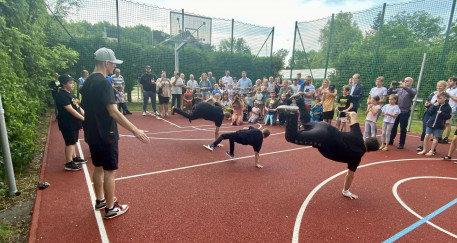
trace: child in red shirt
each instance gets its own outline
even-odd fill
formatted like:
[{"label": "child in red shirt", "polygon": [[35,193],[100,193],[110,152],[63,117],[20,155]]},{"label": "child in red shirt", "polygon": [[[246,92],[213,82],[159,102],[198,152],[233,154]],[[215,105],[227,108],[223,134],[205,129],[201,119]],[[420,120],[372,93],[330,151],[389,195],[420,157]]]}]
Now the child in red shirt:
[{"label": "child in red shirt", "polygon": [[190,87],[187,87],[186,90],[186,92],[183,97],[184,99],[184,105],[186,110],[188,114],[192,113],[192,106],[193,94]]}]

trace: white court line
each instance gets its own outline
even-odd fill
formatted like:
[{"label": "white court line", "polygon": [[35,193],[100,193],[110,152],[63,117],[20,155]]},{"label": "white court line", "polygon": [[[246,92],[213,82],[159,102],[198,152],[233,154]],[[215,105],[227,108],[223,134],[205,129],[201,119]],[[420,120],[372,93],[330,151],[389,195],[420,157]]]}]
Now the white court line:
[{"label": "white court line", "polygon": [[[247,156],[230,159],[223,160],[206,163],[188,166],[170,169],[152,172],[134,175],[115,179],[116,181],[119,180],[129,179],[139,177],[150,175],[158,174],[162,173],[175,171],[187,169],[204,166],[210,165],[227,162],[229,161],[245,159],[254,157],[254,155],[250,155],[252,156]],[[311,146],[305,146],[307,147],[302,147],[291,149],[260,154],[260,156],[262,156],[280,153],[293,151],[311,148]]]},{"label": "white court line", "polygon": [[[341,175],[348,172],[346,171],[348,170],[344,170],[328,178],[315,187],[308,195],[300,208],[300,209],[297,215],[295,223],[293,232],[292,243],[298,243],[299,241],[299,233],[301,225],[301,222],[306,209],[309,203],[316,193],[325,185],[332,180]],[[442,159],[430,158],[415,158],[411,159],[407,159],[389,160],[377,162],[372,163],[364,165],[358,167],[358,169],[370,166],[375,165],[394,162],[410,161],[427,160],[440,160]]]},{"label": "white court line", "polygon": [[[96,199],[94,191],[88,170],[86,164],[84,164],[82,165],[85,176],[87,187],[88,185],[88,190],[90,195],[92,208],[94,212],[96,220],[100,234],[102,242],[105,243],[109,243],[109,241],[103,221],[100,212],[95,210],[95,204],[94,204]],[[84,159],[84,157],[79,140],[77,143],[78,150],[81,158]]]},{"label": "white court line", "polygon": [[169,123],[171,125],[175,126],[179,128],[184,128],[180,126],[165,119],[157,116],[154,114],[148,111],[147,113],[151,115],[152,116],[156,117],[157,119],[162,120],[165,122]]},{"label": "white court line", "polygon": [[[448,177],[428,176],[419,176],[421,177],[416,177],[406,178],[399,181],[395,183],[392,190],[395,197],[400,204],[408,211],[415,216],[421,220],[424,218],[418,214],[414,211],[408,206],[402,200],[398,194],[397,190],[399,185],[403,183],[404,182],[415,179],[442,179],[457,180],[457,178]],[[454,234],[436,225],[429,221],[426,222],[426,223],[447,234],[451,236],[452,237],[457,238],[457,235]]]}]

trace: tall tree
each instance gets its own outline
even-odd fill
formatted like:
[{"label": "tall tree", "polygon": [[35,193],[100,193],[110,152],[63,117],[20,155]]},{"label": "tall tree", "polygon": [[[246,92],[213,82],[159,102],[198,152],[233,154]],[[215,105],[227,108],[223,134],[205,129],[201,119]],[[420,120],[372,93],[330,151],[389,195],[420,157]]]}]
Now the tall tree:
[{"label": "tall tree", "polygon": [[320,30],[320,34],[319,41],[323,49],[325,54],[330,46],[330,51],[329,62],[330,64],[336,60],[340,53],[349,50],[362,41],[363,37],[362,32],[355,21],[352,21],[353,15],[349,12],[339,12],[334,18],[332,30],[331,43],[329,47],[329,40],[331,25],[331,20],[328,21],[324,28]]},{"label": "tall tree", "polygon": [[[244,38],[240,37],[242,38],[237,38],[234,42],[233,46],[235,54],[236,53],[248,54],[250,55],[251,54],[251,50],[246,41]],[[231,49],[231,39],[225,39],[220,41],[219,48],[220,51],[230,51]]]},{"label": "tall tree", "polygon": [[440,37],[443,31],[443,27],[440,27],[441,17],[434,17],[429,13],[425,11],[417,11],[413,13],[402,12],[394,16],[391,20],[387,23],[392,26],[400,25],[405,27],[411,30],[413,36],[416,40],[421,41],[431,42]]}]

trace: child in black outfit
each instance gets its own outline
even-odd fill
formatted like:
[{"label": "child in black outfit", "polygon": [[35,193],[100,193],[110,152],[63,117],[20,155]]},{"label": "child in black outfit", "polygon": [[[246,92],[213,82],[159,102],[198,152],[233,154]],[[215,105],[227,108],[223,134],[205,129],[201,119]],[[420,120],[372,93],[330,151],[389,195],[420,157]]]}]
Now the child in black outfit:
[{"label": "child in black outfit", "polygon": [[79,130],[82,129],[82,121],[84,121],[84,110],[79,105],[79,100],[71,92],[74,88],[74,79],[69,75],[61,75],[59,78],[60,85],[62,87],[55,97],[56,106],[58,111],[58,125],[65,142],[65,153],[66,163],[64,167],[65,170],[70,170],[74,171],[81,170],[81,167],[77,165],[88,161],[76,156],[75,145],[78,140],[79,134]]},{"label": "child in black outfit", "polygon": [[235,131],[237,132],[227,133],[223,134],[216,139],[211,145],[203,145],[207,150],[213,151],[218,145],[222,140],[229,139],[230,143],[230,151],[225,152],[230,158],[234,157],[234,142],[244,145],[250,145],[253,147],[255,154],[255,167],[259,168],[263,168],[263,166],[259,164],[259,153],[262,146],[263,140],[267,138],[270,134],[270,131],[267,129],[260,130],[251,126],[249,128],[245,128],[241,130]]}]

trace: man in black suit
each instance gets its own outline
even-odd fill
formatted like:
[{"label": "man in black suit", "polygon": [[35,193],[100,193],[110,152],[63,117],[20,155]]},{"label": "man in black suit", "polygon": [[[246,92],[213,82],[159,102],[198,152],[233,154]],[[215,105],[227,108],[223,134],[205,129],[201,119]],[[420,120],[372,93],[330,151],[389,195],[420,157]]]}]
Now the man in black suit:
[{"label": "man in black suit", "polygon": [[363,85],[359,83],[360,76],[361,75],[357,73],[353,75],[352,79],[353,83],[351,86],[350,95],[352,95],[353,106],[354,107],[350,110],[356,112],[360,105],[360,100],[362,100],[364,91],[364,89]]}]

